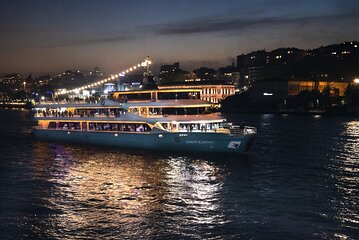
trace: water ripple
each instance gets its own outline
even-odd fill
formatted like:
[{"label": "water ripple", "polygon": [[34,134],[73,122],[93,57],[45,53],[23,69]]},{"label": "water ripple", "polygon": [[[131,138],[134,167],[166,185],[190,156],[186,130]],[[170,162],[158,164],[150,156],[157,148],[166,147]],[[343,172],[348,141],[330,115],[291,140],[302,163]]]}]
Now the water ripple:
[{"label": "water ripple", "polygon": [[268,115],[228,115],[229,120],[239,123],[243,121],[249,122],[258,127],[259,135],[249,156],[187,156],[175,154],[163,154],[148,152],[127,152],[93,147],[35,141],[29,134],[30,124],[23,112],[0,112],[0,120],[11,119],[10,128],[0,124],[1,173],[0,178],[0,238],[5,239],[131,239],[135,238],[158,239],[347,239],[357,239],[359,230],[359,216],[358,212],[359,192],[357,185],[359,180],[359,122],[354,118]]}]

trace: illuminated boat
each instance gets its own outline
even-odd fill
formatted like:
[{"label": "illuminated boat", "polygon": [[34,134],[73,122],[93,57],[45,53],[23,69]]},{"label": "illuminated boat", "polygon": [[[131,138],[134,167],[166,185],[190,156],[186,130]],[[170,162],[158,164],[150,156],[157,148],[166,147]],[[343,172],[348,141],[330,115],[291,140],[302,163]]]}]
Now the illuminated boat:
[{"label": "illuminated boat", "polygon": [[109,98],[96,103],[80,102],[65,102],[47,103],[43,102],[35,106],[35,118],[39,124],[32,131],[36,137],[47,140],[100,145],[116,147],[125,149],[134,148],[164,151],[199,152],[228,152],[239,153],[248,151],[256,134],[256,128],[245,126],[235,126],[226,122],[225,116],[211,112],[212,104],[206,101],[200,100],[200,89],[161,89],[115,92]]}]

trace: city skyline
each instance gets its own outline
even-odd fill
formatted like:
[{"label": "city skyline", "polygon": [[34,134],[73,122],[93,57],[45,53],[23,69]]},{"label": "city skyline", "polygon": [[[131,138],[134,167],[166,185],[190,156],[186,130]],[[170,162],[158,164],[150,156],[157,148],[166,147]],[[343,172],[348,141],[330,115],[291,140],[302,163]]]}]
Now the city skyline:
[{"label": "city skyline", "polygon": [[153,1],[149,2],[141,1],[43,1],[2,1],[0,12],[0,29],[3,36],[0,40],[0,72],[5,73],[18,72],[28,74],[59,72],[65,69],[92,69],[95,65],[106,72],[120,71],[150,55],[158,65],[180,61],[184,68],[205,66],[216,67],[231,64],[237,55],[260,49],[271,50],[280,47],[296,47],[306,49],[315,48],[328,44],[359,39],[359,32],[354,30],[359,22],[359,3],[352,1],[339,1],[335,0],[325,1],[252,1],[251,3],[235,1],[197,1],[193,3],[189,1]]}]

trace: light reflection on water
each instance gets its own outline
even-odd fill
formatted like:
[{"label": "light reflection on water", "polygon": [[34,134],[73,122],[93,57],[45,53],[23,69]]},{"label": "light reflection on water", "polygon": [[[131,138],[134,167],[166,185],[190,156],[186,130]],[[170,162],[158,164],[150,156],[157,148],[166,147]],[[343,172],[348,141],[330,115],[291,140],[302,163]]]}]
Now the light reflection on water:
[{"label": "light reflection on water", "polygon": [[358,189],[359,177],[359,121],[349,121],[343,125],[342,131],[340,134],[339,138],[336,138],[337,142],[337,147],[334,149],[336,154],[333,156],[329,166],[333,173],[331,176],[339,193],[342,195],[341,198],[332,198],[333,210],[337,212],[337,217],[340,221],[342,226],[348,226],[354,229],[358,229],[359,223],[359,187]]},{"label": "light reflection on water", "polygon": [[0,138],[1,159],[0,164],[0,238],[31,239],[104,239],[141,238],[164,239],[172,238],[211,239],[296,239],[358,239],[359,223],[358,217],[359,125],[357,119],[349,118],[278,115],[235,115],[227,117],[236,123],[249,122],[258,128],[259,135],[249,155],[228,159],[226,155],[206,156],[191,156],[145,152],[128,152],[85,146],[40,142],[33,139],[28,135],[29,126],[18,114],[13,113],[12,121],[7,124],[0,124],[0,132],[4,137]]},{"label": "light reflection on water", "polygon": [[[38,179],[47,178],[53,185],[50,194],[42,197],[42,201],[57,213],[48,219],[55,228],[50,229],[48,233],[54,236],[59,236],[69,231],[74,233],[80,229],[88,235],[95,229],[111,229],[110,233],[125,237],[131,237],[135,230],[137,236],[145,236],[154,235],[163,228],[162,223],[156,223],[156,218],[173,218],[173,226],[162,230],[167,231],[171,235],[184,235],[192,236],[193,226],[206,225],[216,225],[225,223],[224,217],[220,210],[220,190],[225,179],[215,164],[207,161],[182,157],[167,156],[163,158],[157,155],[123,154],[112,150],[106,151],[88,149],[52,144],[49,152],[46,143],[36,143],[33,151],[38,155],[34,164],[34,177]],[[53,155],[53,161],[49,161]],[[91,229],[90,233],[85,231]]]}]

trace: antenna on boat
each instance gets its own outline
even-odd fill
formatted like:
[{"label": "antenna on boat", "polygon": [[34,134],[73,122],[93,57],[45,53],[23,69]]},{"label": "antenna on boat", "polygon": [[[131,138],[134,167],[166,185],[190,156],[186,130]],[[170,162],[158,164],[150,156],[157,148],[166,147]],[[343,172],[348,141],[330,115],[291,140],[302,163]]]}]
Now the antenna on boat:
[{"label": "antenna on boat", "polygon": [[151,61],[149,56],[148,55],[144,62],[141,63],[142,66],[146,67],[146,71],[143,73],[144,79],[143,81],[144,83],[148,83],[148,77],[153,75],[152,74],[152,73],[150,69],[150,65],[152,64],[152,61]]},{"label": "antenna on boat", "polygon": [[152,62],[149,56],[148,55],[144,62],[141,63],[142,66],[146,67],[146,71],[143,74],[144,77],[143,82],[144,84],[146,89],[157,89],[157,86],[155,82],[154,81],[153,77],[154,77],[150,69],[150,64],[151,66]]},{"label": "antenna on boat", "polygon": [[146,78],[151,75],[152,75],[151,71],[150,70],[150,66],[152,63],[152,61],[151,61],[149,56],[148,55],[144,62],[141,63],[141,65],[146,67],[146,72],[144,72],[144,78]]}]

